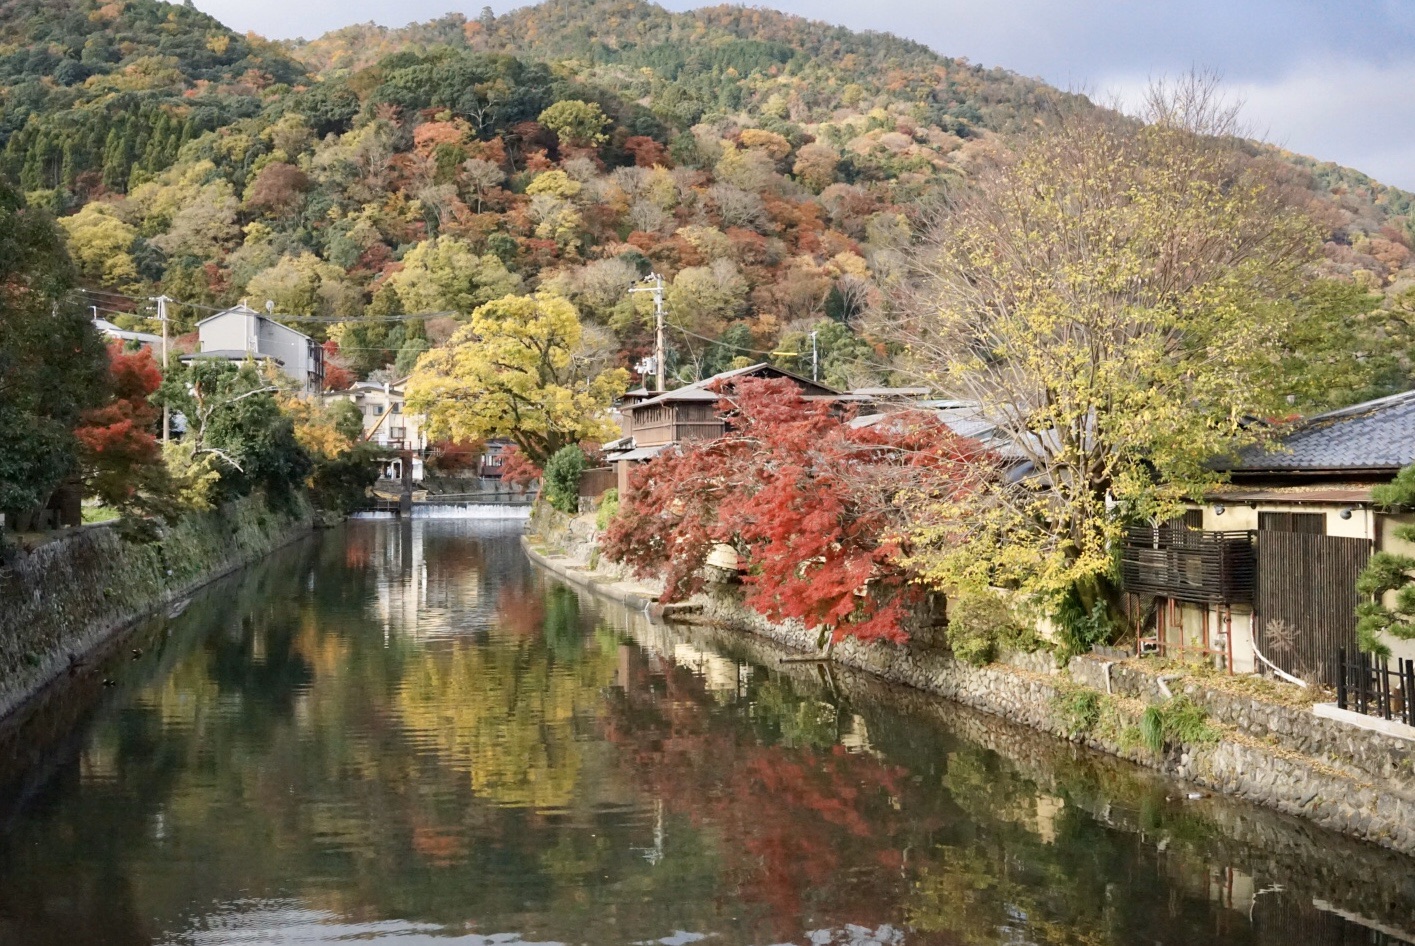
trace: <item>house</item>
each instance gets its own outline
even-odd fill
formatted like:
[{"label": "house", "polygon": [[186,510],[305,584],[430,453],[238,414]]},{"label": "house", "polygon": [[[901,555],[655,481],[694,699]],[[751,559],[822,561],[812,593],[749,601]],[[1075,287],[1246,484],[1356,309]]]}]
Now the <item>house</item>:
[{"label": "house", "polygon": [[[377,445],[392,453],[411,453],[412,480],[422,482],[424,461],[428,447],[425,429],[425,415],[406,411],[406,378],[398,381],[382,383],[367,381],[357,382],[345,391],[327,393],[325,401],[346,400],[357,406],[363,418],[363,440]],[[401,478],[401,457],[388,461],[385,477],[395,479]]]},{"label": "house", "polygon": [[[1235,672],[1281,672],[1331,682],[1338,650],[1356,653],[1355,580],[1374,550],[1415,553],[1392,533],[1412,518],[1380,511],[1371,502],[1371,487],[1391,480],[1400,468],[1415,461],[1415,390],[1334,411],[1296,423],[1268,447],[1248,449],[1220,466],[1231,482],[1194,505],[1178,520],[1130,530],[1121,553],[1122,585],[1129,595],[1144,646],[1166,654],[1199,654]],[[1394,656],[1415,659],[1415,643],[1389,641]]]},{"label": "house", "polygon": [[627,393],[619,406],[624,437],[603,447],[607,460],[617,468],[617,484],[621,494],[627,491],[629,471],[632,464],[650,459],[661,451],[685,442],[719,438],[726,432],[727,422],[717,407],[719,400],[738,381],[745,378],[785,378],[794,382],[806,397],[841,399],[841,392],[765,363],[723,372],[671,391],[656,393],[640,390]]},{"label": "house", "polygon": [[123,341],[125,349],[134,346],[148,349],[160,363],[162,350],[163,340],[161,335],[125,330],[110,321],[100,318],[96,318],[92,320],[96,329],[108,339]]},{"label": "house", "polygon": [[512,446],[512,441],[502,438],[493,438],[486,441],[478,461],[478,473],[482,479],[501,480],[505,459],[504,450]]},{"label": "house", "polygon": [[239,362],[252,358],[259,361],[269,360],[298,383],[306,394],[319,394],[323,389],[324,365],[322,347],[310,337],[250,308],[243,303],[198,322],[197,326],[200,345],[199,357],[224,359]]}]

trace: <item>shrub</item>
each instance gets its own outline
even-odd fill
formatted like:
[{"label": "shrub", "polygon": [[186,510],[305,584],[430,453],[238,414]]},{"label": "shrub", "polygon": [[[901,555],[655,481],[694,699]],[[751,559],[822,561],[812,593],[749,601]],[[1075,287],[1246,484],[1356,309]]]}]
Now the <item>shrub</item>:
[{"label": "shrub", "polygon": [[596,517],[596,526],[598,531],[603,532],[613,518],[617,515],[619,508],[619,496],[616,488],[610,488],[602,495]]},{"label": "shrub", "polygon": [[546,464],[544,474],[544,487],[545,497],[552,507],[562,512],[573,515],[578,512],[579,486],[581,476],[587,466],[586,457],[578,445],[568,445],[555,453]]},{"label": "shrub", "polygon": [[1179,695],[1160,705],[1146,707],[1139,724],[1140,740],[1152,753],[1162,753],[1167,745],[1200,745],[1215,742],[1220,736],[1219,730],[1209,723],[1207,712],[1186,695]]},{"label": "shrub", "polygon": [[1062,649],[1058,657],[1063,664],[1072,657],[1090,653],[1094,645],[1110,644],[1118,638],[1120,630],[1105,599],[1097,600],[1088,611],[1085,607],[1078,589],[1073,586],[1063,597],[1053,617]]},{"label": "shrub", "polygon": [[344,515],[354,512],[364,504],[369,490],[378,479],[380,452],[376,446],[363,443],[336,457],[316,457],[310,480],[311,499],[318,508]]},{"label": "shrub", "polygon": [[1022,627],[1005,600],[993,592],[982,589],[965,591],[950,600],[948,606],[947,640],[955,658],[976,666],[985,665],[996,658],[999,648],[1009,646],[1035,649],[1037,642],[1033,634]]},{"label": "shrub", "polygon": [[1073,736],[1083,735],[1092,731],[1101,717],[1102,695],[1096,691],[1081,686],[1058,691],[1053,701],[1053,706],[1068,733]]}]

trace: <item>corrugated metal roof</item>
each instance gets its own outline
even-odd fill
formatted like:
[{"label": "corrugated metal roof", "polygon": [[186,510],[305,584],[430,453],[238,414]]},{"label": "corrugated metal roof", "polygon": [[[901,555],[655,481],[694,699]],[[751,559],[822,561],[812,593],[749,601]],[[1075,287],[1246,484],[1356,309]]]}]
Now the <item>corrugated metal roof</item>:
[{"label": "corrugated metal roof", "polygon": [[1240,453],[1236,461],[1220,468],[1236,472],[1394,471],[1415,461],[1415,390],[1333,411],[1298,422],[1268,448],[1251,448]]}]

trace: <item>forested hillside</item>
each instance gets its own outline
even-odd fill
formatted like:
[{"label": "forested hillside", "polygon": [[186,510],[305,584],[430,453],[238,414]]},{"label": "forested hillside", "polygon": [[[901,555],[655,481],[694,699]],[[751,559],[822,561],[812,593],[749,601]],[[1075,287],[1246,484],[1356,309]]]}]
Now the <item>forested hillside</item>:
[{"label": "forested hillside", "polygon": [[[545,288],[574,302],[597,344],[631,367],[650,347],[645,300],[625,291],[651,268],[667,276],[674,371],[685,379],[763,356],[799,368],[817,331],[827,379],[842,384],[885,378],[892,351],[869,331],[867,316],[885,309],[921,208],[1058,103],[1089,104],[1001,69],[984,69],[893,37],[853,32],[767,11],[724,6],[677,15],[636,0],[558,0],[501,16],[451,17],[398,31],[357,25],[307,43],[275,44],[236,35],[192,8],[145,0],[6,0],[0,8],[0,172],[60,218],[85,285],[111,317],[135,324],[144,298],[159,289],[188,304],[173,312],[188,329],[209,307],[272,300],[278,313],[322,318],[300,326],[328,340],[350,373],[407,372],[421,352],[445,340],[474,307],[509,293]],[[1385,388],[1407,383],[1408,354],[1392,329],[1411,306],[1411,196],[1334,165],[1282,155],[1286,189],[1329,234],[1315,311],[1358,335],[1334,333],[1330,343],[1370,347]],[[1254,161],[1277,154],[1254,145]]]}]

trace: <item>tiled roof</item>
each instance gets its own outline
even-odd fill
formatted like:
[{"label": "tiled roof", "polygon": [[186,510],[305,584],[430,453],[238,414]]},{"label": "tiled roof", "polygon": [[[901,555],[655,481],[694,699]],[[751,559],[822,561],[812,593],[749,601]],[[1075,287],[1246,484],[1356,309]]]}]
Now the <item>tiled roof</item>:
[{"label": "tiled roof", "polygon": [[1222,467],[1233,472],[1292,472],[1396,470],[1415,461],[1415,390],[1329,412],[1297,423],[1268,448],[1251,448],[1240,453],[1236,461]]},{"label": "tiled roof", "polygon": [[754,374],[767,369],[778,374],[838,395],[834,390],[818,382],[812,382],[792,373],[765,363],[759,363],[741,368],[728,370],[677,389],[671,390],[639,403],[625,406],[631,410],[656,406],[666,403],[691,401],[714,402],[720,399],[721,395],[709,390],[710,386],[719,381]]}]

